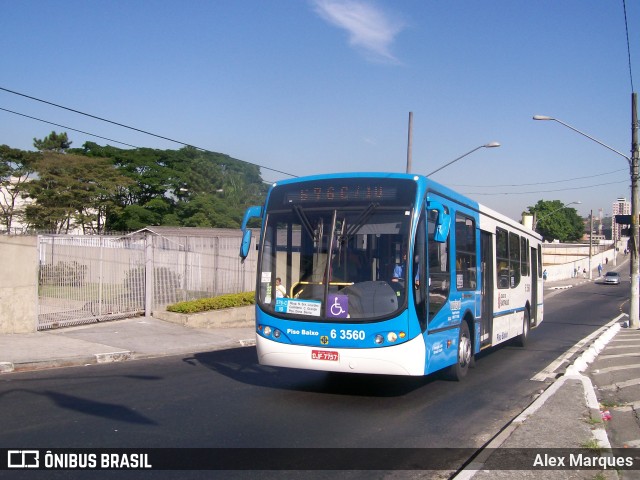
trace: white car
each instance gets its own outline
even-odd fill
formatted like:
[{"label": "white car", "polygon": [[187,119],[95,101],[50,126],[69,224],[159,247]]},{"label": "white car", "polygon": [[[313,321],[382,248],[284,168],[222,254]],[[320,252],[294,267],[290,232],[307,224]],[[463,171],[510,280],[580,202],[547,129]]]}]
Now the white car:
[{"label": "white car", "polygon": [[620,277],[618,273],[616,272],[607,272],[604,277],[603,282],[603,283],[607,284],[618,285],[620,284]]}]

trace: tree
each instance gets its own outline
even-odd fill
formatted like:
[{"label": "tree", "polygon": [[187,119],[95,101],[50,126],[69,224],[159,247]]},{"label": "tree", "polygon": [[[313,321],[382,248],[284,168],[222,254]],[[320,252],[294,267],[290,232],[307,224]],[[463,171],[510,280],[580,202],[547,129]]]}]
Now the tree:
[{"label": "tree", "polygon": [[26,208],[26,219],[35,228],[67,234],[73,225],[80,225],[85,233],[102,233],[105,229],[105,219],[111,209],[116,207],[115,198],[119,188],[125,187],[132,183],[130,179],[119,174],[111,160],[103,158],[91,158],[73,154],[62,154],[51,151],[43,152],[35,166],[39,177],[28,184],[28,195],[36,201]]},{"label": "tree", "polygon": [[161,220],[160,216],[142,206],[136,205],[128,205],[123,209],[121,213],[108,222],[111,230],[128,231],[135,231],[151,225],[158,225]]},{"label": "tree", "polygon": [[584,231],[584,224],[582,219],[578,214],[575,208],[567,208],[560,200],[549,201],[539,200],[535,206],[528,207],[529,213],[535,215],[535,230],[542,235],[545,241],[551,241],[556,239],[562,242],[571,242],[576,241],[582,238]]},{"label": "tree", "polygon": [[51,152],[64,153],[68,149],[69,149],[72,142],[68,140],[67,132],[65,132],[58,134],[53,130],[48,136],[43,139],[34,138],[33,146],[39,151],[44,152],[46,151]]},{"label": "tree", "polygon": [[[34,139],[34,146],[39,152],[22,152],[32,155],[32,173],[37,176],[20,188],[24,195],[34,202],[25,209],[25,219],[34,228],[68,234],[73,226],[81,226],[86,233],[100,233],[110,230],[122,231],[135,230],[148,225],[201,226],[227,228],[238,228],[247,205],[263,203],[267,188],[261,178],[259,167],[219,153],[202,151],[192,147],[185,147],[178,150],[159,150],[147,148],[124,149],[87,142],[80,148],[70,148],[71,143],[66,134],[53,132],[43,139]],[[18,153],[10,152],[5,157],[14,159],[0,162],[0,179],[4,179],[17,168]],[[6,226],[7,213],[1,218]]]},{"label": "tree", "polygon": [[[121,190],[118,196],[118,206],[108,218],[109,229],[126,230],[142,228],[140,223],[147,221],[147,225],[160,225],[235,228],[239,226],[246,206],[263,202],[266,192],[266,188],[260,176],[259,168],[219,153],[201,151],[193,147],[185,147],[179,150],[156,150],[145,148],[126,150],[108,146],[103,147],[87,141],[81,149],[73,149],[68,152],[91,156],[103,156],[111,158],[119,171],[133,181],[132,186]],[[140,208],[130,209],[133,204]]]},{"label": "tree", "polygon": [[0,145],[0,220],[4,228],[10,234],[14,219],[21,217],[24,213],[18,206],[18,200],[26,193],[26,186],[34,172],[35,155],[33,153],[11,148],[6,145]]}]

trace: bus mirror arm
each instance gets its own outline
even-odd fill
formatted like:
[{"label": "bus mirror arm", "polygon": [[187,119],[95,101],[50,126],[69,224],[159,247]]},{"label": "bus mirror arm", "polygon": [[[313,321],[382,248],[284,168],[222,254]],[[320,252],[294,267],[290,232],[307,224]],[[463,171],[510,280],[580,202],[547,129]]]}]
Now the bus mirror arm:
[{"label": "bus mirror arm", "polygon": [[447,236],[448,238],[450,228],[451,218],[449,214],[445,212],[444,206],[439,202],[431,200],[427,202],[427,210],[435,210],[438,212],[438,216],[435,227],[434,238],[436,242],[442,243],[446,242]]}]

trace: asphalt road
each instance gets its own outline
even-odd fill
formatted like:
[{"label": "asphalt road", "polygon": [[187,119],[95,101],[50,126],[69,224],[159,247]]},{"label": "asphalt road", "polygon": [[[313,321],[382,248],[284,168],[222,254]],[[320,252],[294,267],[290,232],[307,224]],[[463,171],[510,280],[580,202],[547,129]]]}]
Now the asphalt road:
[{"label": "asphalt road", "polygon": [[[618,315],[628,293],[628,281],[619,287],[590,284],[546,295],[544,323],[532,332],[527,349],[506,345],[483,352],[464,382],[450,382],[436,375],[425,378],[406,378],[346,375],[257,366],[254,347],[121,363],[13,374],[0,377],[0,447],[5,448],[119,448],[186,447],[299,448],[303,447],[370,448],[481,447],[534,399],[549,382],[532,381],[533,376],[579,341]],[[316,478],[382,478],[371,474],[352,472],[316,472]],[[389,472],[384,478],[429,478],[426,473]],[[43,472],[50,478],[79,478],[72,472]],[[255,478],[255,472],[227,472],[225,478]],[[185,478],[165,472],[153,472],[153,478]],[[100,479],[120,475],[127,472],[102,472]],[[272,478],[284,478],[280,471]]]}]

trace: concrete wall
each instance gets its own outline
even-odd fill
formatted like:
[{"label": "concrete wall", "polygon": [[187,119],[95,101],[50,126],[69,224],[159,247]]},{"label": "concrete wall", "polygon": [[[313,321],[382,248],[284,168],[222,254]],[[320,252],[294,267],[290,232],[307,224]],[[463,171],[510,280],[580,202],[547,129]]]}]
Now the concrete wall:
[{"label": "concrete wall", "polygon": [[[589,266],[591,266],[592,278],[598,278],[598,273],[597,268],[600,263],[603,267],[603,272],[613,268],[613,258],[614,252],[612,248],[601,253],[593,253],[590,263],[588,255],[581,257],[577,257],[572,261],[561,264],[550,265],[545,262],[545,249],[543,246],[543,271],[547,270],[547,280],[552,281],[563,280],[573,278],[575,269],[579,270],[578,277],[583,278],[583,269],[587,269],[587,278],[589,278]],[[618,261],[623,257],[618,253]]]},{"label": "concrete wall", "polygon": [[0,240],[0,255],[2,270],[0,277],[0,333],[27,333],[36,332],[38,296],[38,261],[37,236],[15,236],[1,235]]},{"label": "concrete wall", "polygon": [[[588,258],[590,249],[589,244],[543,243],[543,261],[545,266],[554,265],[560,265],[575,262],[579,262],[584,258]],[[613,249],[612,242],[604,243],[592,245],[591,250],[593,256],[606,251]],[[613,258],[610,254],[610,260]]]}]

